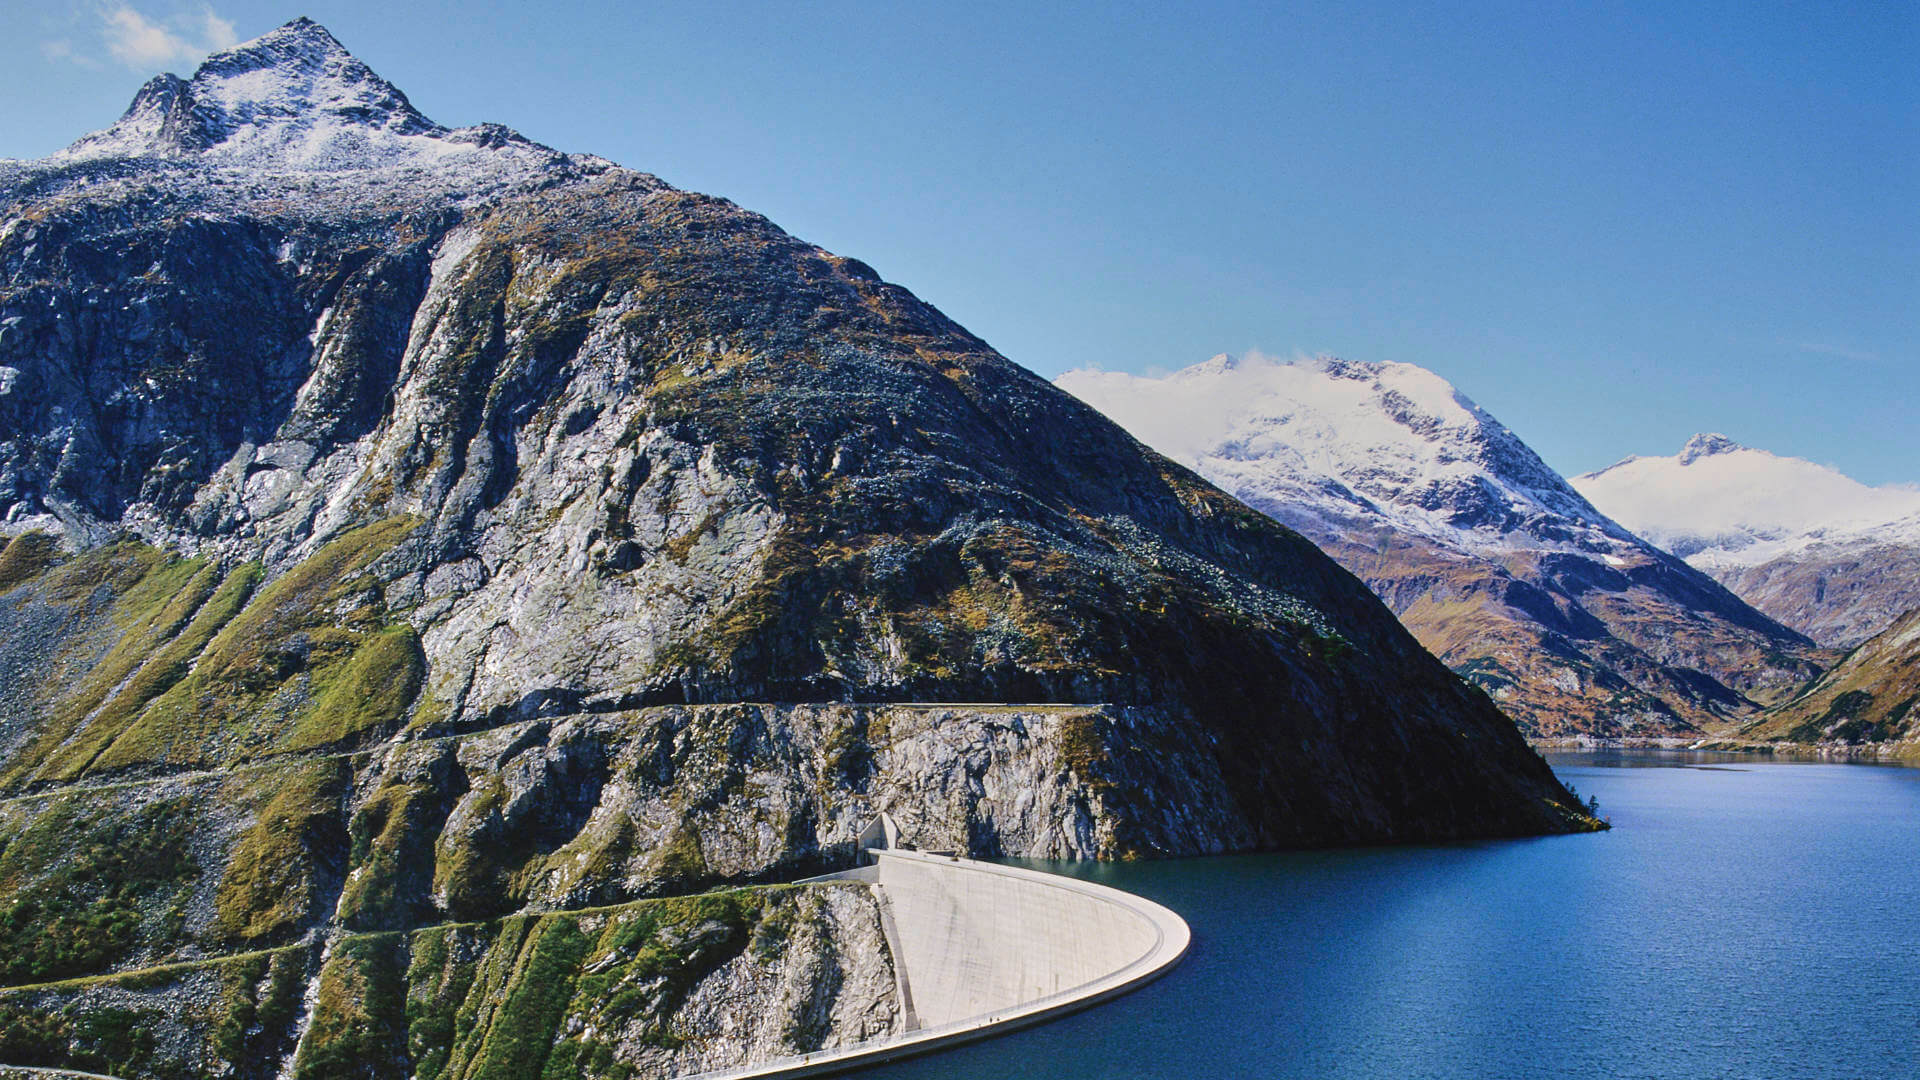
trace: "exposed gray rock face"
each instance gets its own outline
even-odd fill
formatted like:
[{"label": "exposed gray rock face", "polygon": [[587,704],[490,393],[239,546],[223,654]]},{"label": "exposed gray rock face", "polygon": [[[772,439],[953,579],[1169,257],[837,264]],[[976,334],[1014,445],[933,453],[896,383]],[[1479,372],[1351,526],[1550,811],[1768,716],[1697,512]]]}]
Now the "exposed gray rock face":
[{"label": "exposed gray rock face", "polygon": [[[517,143],[459,142],[368,81],[321,28],[297,22],[208,65],[182,88],[141,104],[120,136],[86,140],[64,157],[13,167],[0,191],[0,361],[21,373],[0,403],[0,511],[17,531],[39,524],[85,546],[121,530],[225,566],[261,559],[271,580],[368,521],[418,522],[371,559],[360,592],[332,600],[343,628],[382,618],[417,635],[425,686],[416,722],[446,730],[678,700],[1067,700],[1154,706],[1187,745],[1208,747],[1237,823],[1221,830],[1253,845],[1557,828],[1559,788],[1496,712],[1423,653],[1361,587],[1298,537],[1233,503],[856,262],[822,253],[724,201],[677,192],[651,177]],[[140,116],[218,99],[223,119],[183,142]],[[356,150],[318,160],[263,152],[296,134]],[[92,769],[144,761],[124,737]],[[334,105],[368,93],[390,104],[368,114]],[[307,701],[296,686],[270,700],[287,716]],[[263,84],[274,90],[251,106],[234,94]],[[230,752],[208,737],[193,760]]]},{"label": "exposed gray rock face", "polygon": [[[377,757],[359,783],[359,813],[399,789],[433,789],[446,809],[444,825],[424,821],[423,848],[437,852],[433,891],[402,898],[414,910],[457,918],[483,917],[529,906],[542,910],[577,908],[689,891],[717,882],[789,879],[852,862],[858,831],[884,810],[927,849],[1067,859],[1226,851],[1254,841],[1226,798],[1218,765],[1204,746],[1180,743],[1164,716],[1145,708],[976,706],[678,706],[519,724],[455,739],[398,744]],[[370,914],[351,902],[341,912],[352,923],[378,927],[394,907]],[[355,874],[379,873],[370,861]]]},{"label": "exposed gray rock face", "polygon": [[1755,565],[1710,565],[1707,572],[1760,610],[1834,649],[1853,649],[1896,623],[1906,613],[1920,607],[1920,542],[1890,536],[1884,540],[1865,538],[1811,544]]},{"label": "exposed gray rock face", "polygon": [[676,1012],[676,1026],[691,1037],[675,1050],[636,1045],[615,1050],[616,1060],[632,1064],[637,1076],[669,1078],[842,1047],[895,1035],[904,1030],[892,961],[887,948],[873,891],[863,887],[811,889],[795,902],[798,909],[776,965],[749,948],[697,984]]}]

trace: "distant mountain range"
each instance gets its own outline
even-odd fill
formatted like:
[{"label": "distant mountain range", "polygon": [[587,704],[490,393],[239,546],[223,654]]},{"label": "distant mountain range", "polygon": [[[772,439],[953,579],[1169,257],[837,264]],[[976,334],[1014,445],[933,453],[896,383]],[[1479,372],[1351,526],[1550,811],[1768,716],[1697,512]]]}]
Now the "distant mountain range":
[{"label": "distant mountain range", "polygon": [[1672,457],[1631,457],[1611,467],[1571,479],[1573,487],[1613,518],[1709,574],[1763,612],[1826,646],[1848,649],[1874,636],[1920,604],[1920,488],[1864,485],[1827,466],[1742,446],[1718,434],[1701,434]]},{"label": "distant mountain range", "polygon": [[1150,444],[1314,541],[1374,589],[1431,651],[1492,694],[1531,736],[1673,736],[1721,727],[1789,696],[1820,670],[1823,657],[1808,638],[1755,610],[1701,571],[1660,549],[1600,511],[1504,426],[1434,373],[1413,365],[1317,359],[1285,362],[1255,355],[1237,360],[1223,355],[1164,377],[1074,370],[1056,381]]}]

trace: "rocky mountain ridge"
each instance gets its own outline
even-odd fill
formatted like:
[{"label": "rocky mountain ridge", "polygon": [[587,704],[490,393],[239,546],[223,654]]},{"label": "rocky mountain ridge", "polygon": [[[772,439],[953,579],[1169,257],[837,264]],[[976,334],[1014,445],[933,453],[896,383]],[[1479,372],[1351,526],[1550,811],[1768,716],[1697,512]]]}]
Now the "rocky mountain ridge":
[{"label": "rocky mountain ridge", "polygon": [[[1169,462],[859,262],[819,250],[740,208],[598,160],[433,125],[304,20],[209,60],[192,79],[152,84],[120,126],[50,159],[0,169],[0,610],[0,919],[11,969],[0,997],[0,1059],[144,1076],[506,1076],[533,1060],[591,1075],[672,1075],[727,1016],[783,1018],[753,1040],[710,1039],[702,1066],[771,1046],[797,1052],[886,1026],[863,991],[885,981],[856,909],[821,900],[787,916],[750,887],[845,863],[860,824],[884,809],[929,841],[980,854],[1109,858],[1597,828],[1491,703],[1426,653],[1362,585],[1301,538]],[[808,942],[774,986],[735,980],[743,949],[778,960]],[[665,898],[708,887],[748,888],[725,912]]]},{"label": "rocky mountain ridge", "polygon": [[1920,605],[1920,490],[1899,486],[1869,487],[1827,466],[1743,446],[1722,435],[1702,433],[1671,457],[1630,457],[1610,467],[1571,479],[1577,489],[1642,534],[1710,575],[1762,611],[1827,646],[1851,649]]},{"label": "rocky mountain ridge", "polygon": [[183,163],[202,176],[224,172],[335,174],[412,170],[472,184],[474,173],[549,169],[566,157],[495,123],[455,129],[434,123],[413,107],[404,94],[351,54],[320,25],[303,17],[248,43],[210,57],[189,81],[164,73],[145,83],[122,118],[107,129],[87,135],[47,160],[61,165],[128,160]]},{"label": "rocky mountain ridge", "polygon": [[1368,582],[1432,651],[1492,693],[1533,736],[1681,736],[1723,725],[1795,690],[1819,669],[1809,642],[1750,608],[1706,577],[1636,536],[1599,511],[1499,422],[1434,374],[1414,365],[1315,358],[1285,362],[1254,355],[1243,358],[1218,357],[1161,378],[1086,371],[1063,374],[1056,383],[1097,407],[1148,443],[1307,536]]}]

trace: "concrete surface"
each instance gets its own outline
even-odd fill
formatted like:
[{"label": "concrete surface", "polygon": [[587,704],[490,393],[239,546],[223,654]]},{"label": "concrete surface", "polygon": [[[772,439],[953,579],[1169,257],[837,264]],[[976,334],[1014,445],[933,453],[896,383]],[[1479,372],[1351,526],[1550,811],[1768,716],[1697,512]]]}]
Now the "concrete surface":
[{"label": "concrete surface", "polygon": [[1115,889],[1059,875],[923,852],[875,849],[875,865],[837,877],[870,882],[882,898],[903,997],[912,1002],[915,1027],[895,1037],[836,1050],[702,1074],[688,1080],[726,1080],[820,1076],[966,1042],[1035,1023],[1118,996],[1162,974],[1185,954],[1191,931],[1177,914],[1158,904]]}]

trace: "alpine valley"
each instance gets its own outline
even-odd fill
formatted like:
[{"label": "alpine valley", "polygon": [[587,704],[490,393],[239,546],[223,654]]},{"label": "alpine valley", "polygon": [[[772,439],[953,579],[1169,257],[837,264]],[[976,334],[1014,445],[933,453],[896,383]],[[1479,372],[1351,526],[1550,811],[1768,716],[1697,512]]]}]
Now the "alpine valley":
[{"label": "alpine valley", "polygon": [[1238,359],[1222,356],[1160,378],[1096,371],[1069,371],[1056,383],[1104,412],[1153,446],[1313,540],[1371,586],[1430,650],[1484,689],[1534,738],[1697,738],[1724,732],[1793,695],[1834,658],[1806,637],[1753,608],[1705,573],[1642,539],[1600,511],[1499,422],[1432,372],[1410,364],[1308,359],[1286,362],[1254,354]]},{"label": "alpine valley", "polygon": [[[923,845],[979,855],[1115,858],[1597,829],[1494,703],[1423,649],[1366,587],[1299,535],[1154,452],[859,262],[820,251],[734,204],[492,126],[440,127],[310,21],[300,20],[142,88],[121,121],[42,161],[0,163],[0,979],[0,1063],[148,1077],[626,1077],[678,1075],[887,1036],[903,1017],[879,914],[867,889],[786,883],[851,863],[859,830],[885,810]],[[1744,711],[1812,674],[1807,642],[1602,518],[1486,418],[1402,369],[1325,368],[1312,378],[1385,404],[1462,461],[1436,486],[1382,461],[1380,486],[1307,479],[1315,501],[1289,519],[1374,555],[1401,608],[1453,605],[1526,650],[1436,644],[1509,700],[1558,679],[1589,727],[1673,731]],[[1202,461],[1273,511],[1289,488],[1251,489]]]}]

